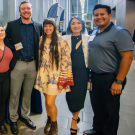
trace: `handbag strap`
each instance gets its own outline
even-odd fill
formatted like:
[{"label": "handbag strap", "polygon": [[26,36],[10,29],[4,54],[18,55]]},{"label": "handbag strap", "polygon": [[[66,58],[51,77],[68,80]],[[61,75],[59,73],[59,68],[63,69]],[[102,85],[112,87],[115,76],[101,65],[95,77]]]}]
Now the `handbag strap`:
[{"label": "handbag strap", "polygon": [[4,49],[2,59],[1,57],[0,62],[2,61],[5,53],[5,46],[4,44]]}]

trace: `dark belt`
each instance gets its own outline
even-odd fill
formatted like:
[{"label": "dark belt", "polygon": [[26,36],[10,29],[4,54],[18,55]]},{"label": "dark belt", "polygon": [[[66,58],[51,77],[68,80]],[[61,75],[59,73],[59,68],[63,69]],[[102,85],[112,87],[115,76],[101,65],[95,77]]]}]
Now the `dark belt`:
[{"label": "dark belt", "polygon": [[17,60],[21,61],[30,62],[35,60],[35,58],[33,57],[28,59],[20,58]]},{"label": "dark belt", "polygon": [[93,71],[91,71],[91,74],[102,75],[110,75],[108,74],[112,75],[116,75],[116,73],[112,72],[107,72],[101,73],[97,73]]}]

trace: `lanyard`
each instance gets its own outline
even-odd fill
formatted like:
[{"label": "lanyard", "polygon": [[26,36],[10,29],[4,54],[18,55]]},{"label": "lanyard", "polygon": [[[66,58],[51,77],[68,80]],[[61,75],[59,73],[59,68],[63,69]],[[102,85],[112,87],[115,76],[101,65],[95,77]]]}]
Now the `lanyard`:
[{"label": "lanyard", "polygon": [[1,62],[4,56],[5,52],[5,46],[4,44],[4,49],[2,58],[0,59],[0,63]]}]

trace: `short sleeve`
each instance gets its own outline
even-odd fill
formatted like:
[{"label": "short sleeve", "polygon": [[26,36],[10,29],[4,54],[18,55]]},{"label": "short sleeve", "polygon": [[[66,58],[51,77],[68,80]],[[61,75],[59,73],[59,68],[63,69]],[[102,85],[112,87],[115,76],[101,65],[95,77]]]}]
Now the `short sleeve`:
[{"label": "short sleeve", "polygon": [[134,50],[134,47],[132,38],[128,32],[129,31],[127,31],[123,29],[119,31],[118,31],[116,35],[115,36],[115,45],[119,53],[120,52],[129,51]]}]

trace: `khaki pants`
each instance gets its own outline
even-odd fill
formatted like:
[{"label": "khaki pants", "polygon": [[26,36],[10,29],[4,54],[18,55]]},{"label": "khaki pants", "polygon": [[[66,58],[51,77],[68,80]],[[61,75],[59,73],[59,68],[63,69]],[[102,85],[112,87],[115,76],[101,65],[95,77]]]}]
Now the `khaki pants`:
[{"label": "khaki pants", "polygon": [[[30,100],[32,91],[36,76],[36,70],[35,61],[30,62],[18,61],[17,62],[15,67],[11,73],[11,79],[10,94],[9,109],[10,119],[12,122],[16,122],[18,119],[18,110],[19,100],[20,96],[21,88],[23,88],[22,96],[21,116],[22,117],[26,119],[30,118],[29,117],[30,109]],[[23,87],[22,86],[23,83]]]}]

